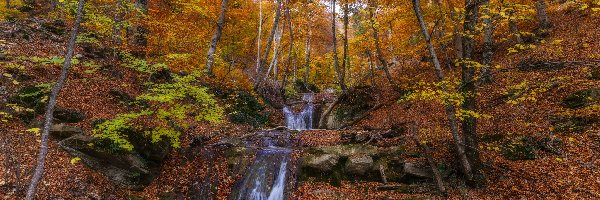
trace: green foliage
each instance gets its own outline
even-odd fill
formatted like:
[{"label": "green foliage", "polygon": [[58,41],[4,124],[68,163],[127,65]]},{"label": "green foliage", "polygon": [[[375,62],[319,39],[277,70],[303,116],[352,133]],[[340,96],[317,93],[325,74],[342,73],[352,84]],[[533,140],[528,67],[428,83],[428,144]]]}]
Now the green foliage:
[{"label": "green foliage", "polygon": [[141,72],[148,73],[152,73],[162,69],[168,68],[168,66],[162,63],[151,64],[146,61],[147,60],[137,58],[131,54],[127,52],[121,52],[121,57],[123,60],[125,68],[126,67],[134,69]]},{"label": "green foliage", "polygon": [[[64,63],[65,59],[66,58],[56,56],[50,57],[40,57],[35,56],[31,57],[21,57],[18,59],[24,60],[43,65],[61,65]],[[79,60],[76,58],[72,58],[71,63],[74,65],[79,64]]]},{"label": "green foliage", "polygon": [[174,83],[166,83],[154,85],[148,92],[138,97],[137,101],[146,101],[152,104],[151,108],[136,112],[118,115],[115,119],[104,122],[98,125],[94,132],[97,137],[110,140],[119,147],[129,151],[133,150],[133,146],[124,133],[127,129],[136,129],[139,127],[133,127],[134,121],[139,118],[144,118],[145,127],[150,127],[150,130],[145,131],[145,136],[150,137],[152,143],[158,142],[165,138],[169,140],[172,147],[176,148],[180,148],[180,140],[181,130],[189,127],[188,121],[206,121],[212,123],[218,123],[222,121],[223,110],[208,92],[207,88],[197,86],[197,78],[201,73],[196,73],[185,76],[174,76]]},{"label": "green foliage", "polygon": [[502,154],[506,159],[511,160],[531,160],[536,159],[536,151],[535,144],[532,144],[532,139],[528,138],[522,138],[516,141],[509,142],[503,145]]},{"label": "green foliage", "polygon": [[255,127],[259,127],[264,125],[268,123],[269,119],[270,113],[263,112],[264,106],[259,102],[257,98],[246,92],[236,92],[228,97],[231,103],[231,107],[228,107],[228,111],[230,114],[230,118],[232,122],[242,124],[249,124]]}]

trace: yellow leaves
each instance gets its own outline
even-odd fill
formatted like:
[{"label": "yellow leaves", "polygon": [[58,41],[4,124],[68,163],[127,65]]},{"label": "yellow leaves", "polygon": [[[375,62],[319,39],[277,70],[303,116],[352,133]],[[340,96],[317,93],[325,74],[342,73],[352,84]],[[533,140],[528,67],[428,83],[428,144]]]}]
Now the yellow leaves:
[{"label": "yellow leaves", "polygon": [[564,40],[555,40],[550,43],[550,44],[555,45],[561,44],[563,41]]},{"label": "yellow leaves", "polygon": [[12,78],[13,76],[11,74],[7,73],[3,73],[2,75],[8,78]]},{"label": "yellow leaves", "polygon": [[576,140],[572,137],[570,137],[568,138],[569,142],[574,142]]},{"label": "yellow leaves", "polygon": [[76,157],[75,157],[70,160],[70,164],[73,165],[77,164],[81,159],[82,158]]},{"label": "yellow leaves", "polygon": [[563,159],[559,157],[556,157],[555,160],[561,162],[563,162]]},{"label": "yellow leaves", "polygon": [[40,128],[31,128],[24,131],[32,133],[36,134],[39,134],[40,132]]}]

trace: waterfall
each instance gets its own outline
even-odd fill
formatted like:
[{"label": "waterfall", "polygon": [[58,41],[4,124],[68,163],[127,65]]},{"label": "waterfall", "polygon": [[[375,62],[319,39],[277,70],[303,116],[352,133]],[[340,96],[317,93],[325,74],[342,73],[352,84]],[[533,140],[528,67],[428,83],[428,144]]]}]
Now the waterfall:
[{"label": "waterfall", "polygon": [[302,99],[305,104],[303,110],[300,112],[294,113],[288,106],[284,107],[283,111],[285,116],[285,120],[287,128],[294,130],[308,130],[313,128],[314,120],[313,122],[314,110],[315,108],[313,102],[313,94],[311,93],[304,94]]},{"label": "waterfall", "polygon": [[[240,181],[236,191],[230,197],[230,199],[245,200],[281,200],[286,199],[286,185],[288,182],[288,164],[292,151],[289,132],[270,131],[266,131],[259,134],[261,139],[260,140],[255,160],[249,168],[241,181]],[[288,107],[283,108],[287,128],[294,130],[308,130],[313,128],[313,115],[314,111],[313,98],[313,94],[304,94],[302,100],[304,104],[303,111],[295,113]]]}]

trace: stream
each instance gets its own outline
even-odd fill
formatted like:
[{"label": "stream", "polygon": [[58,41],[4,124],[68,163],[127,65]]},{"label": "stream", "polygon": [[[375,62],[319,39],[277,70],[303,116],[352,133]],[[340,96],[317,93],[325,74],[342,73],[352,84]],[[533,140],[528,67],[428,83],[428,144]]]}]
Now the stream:
[{"label": "stream", "polygon": [[[237,188],[229,199],[246,200],[278,200],[287,199],[286,186],[288,182],[290,172],[288,166],[291,156],[293,143],[290,139],[291,133],[287,131],[264,131],[259,133],[260,137],[259,141],[245,144],[248,146],[253,146],[258,149],[254,161],[248,168]],[[283,110],[285,117],[286,127],[291,130],[309,130],[313,128],[314,108],[312,94],[304,94],[302,99],[303,101],[303,106],[302,110],[298,112],[294,112],[292,108],[286,106]]]}]

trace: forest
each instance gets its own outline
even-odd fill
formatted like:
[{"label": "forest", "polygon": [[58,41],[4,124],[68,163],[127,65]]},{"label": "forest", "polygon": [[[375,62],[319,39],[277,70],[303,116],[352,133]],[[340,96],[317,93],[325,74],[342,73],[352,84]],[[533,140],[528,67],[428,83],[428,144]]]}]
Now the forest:
[{"label": "forest", "polygon": [[65,199],[190,200],[403,199],[600,199],[600,0],[1,0],[0,5],[0,199]]}]

